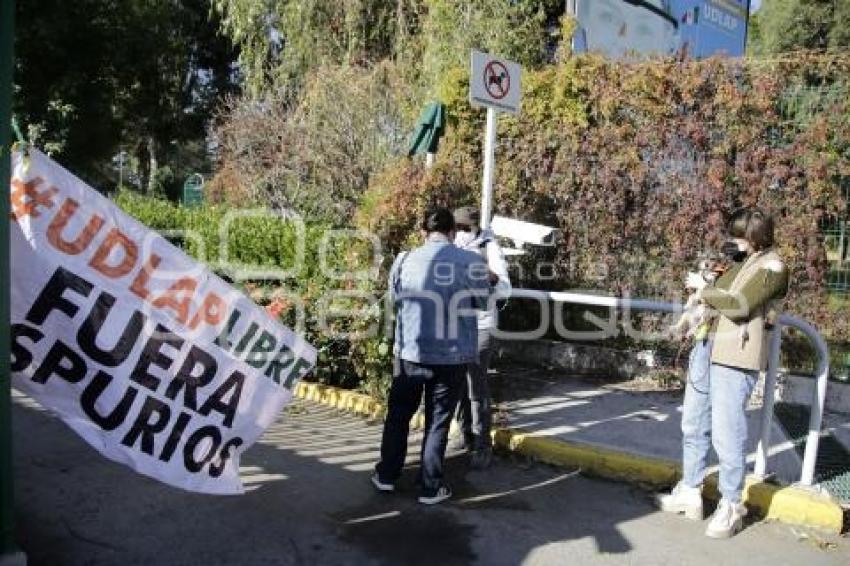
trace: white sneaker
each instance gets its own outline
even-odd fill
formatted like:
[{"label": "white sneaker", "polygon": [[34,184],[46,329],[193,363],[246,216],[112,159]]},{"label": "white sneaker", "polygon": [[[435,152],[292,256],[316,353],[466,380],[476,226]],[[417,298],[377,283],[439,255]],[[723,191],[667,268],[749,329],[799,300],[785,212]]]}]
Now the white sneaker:
[{"label": "white sneaker", "polygon": [[382,482],[376,471],[371,477],[371,481],[375,488],[379,491],[388,493],[393,492],[395,488],[394,484]]},{"label": "white sneaker", "polygon": [[747,514],[747,508],[741,503],[734,503],[722,498],[719,504],[709,523],[705,533],[708,537],[717,539],[728,538],[733,536],[743,528],[743,519]]},{"label": "white sneaker", "polygon": [[441,486],[436,493],[432,496],[420,496],[418,499],[419,503],[423,504],[430,505],[438,504],[448,499],[452,496],[452,493],[447,486]]},{"label": "white sneaker", "polygon": [[662,511],[671,513],[682,514],[687,518],[693,520],[701,520],[704,518],[703,507],[703,502],[700,488],[689,487],[680,481],[669,494],[658,494],[655,499],[657,504]]}]

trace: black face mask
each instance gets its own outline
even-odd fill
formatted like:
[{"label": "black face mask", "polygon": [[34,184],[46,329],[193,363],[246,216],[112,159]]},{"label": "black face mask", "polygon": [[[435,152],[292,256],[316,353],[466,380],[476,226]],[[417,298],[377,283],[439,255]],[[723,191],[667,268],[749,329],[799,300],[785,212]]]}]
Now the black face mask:
[{"label": "black face mask", "polygon": [[741,250],[735,242],[730,240],[723,243],[721,247],[721,253],[732,261],[735,262],[743,262],[747,255],[746,252]]}]

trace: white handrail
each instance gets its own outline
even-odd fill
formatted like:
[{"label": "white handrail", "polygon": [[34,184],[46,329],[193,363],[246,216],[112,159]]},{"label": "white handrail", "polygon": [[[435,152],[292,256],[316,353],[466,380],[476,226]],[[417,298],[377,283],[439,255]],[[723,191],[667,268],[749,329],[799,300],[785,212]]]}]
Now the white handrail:
[{"label": "white handrail", "polygon": [[[808,437],[806,443],[801,473],[800,482],[803,486],[813,486],[814,477],[829,371],[829,353],[826,341],[810,323],[783,313],[779,318],[770,341],[768,367],[765,378],[764,400],[762,409],[760,437],[756,453],[755,476],[763,477],[767,475],[768,454],[773,413],[775,383],[780,361],[781,339],[781,327],[786,326],[798,329],[810,339],[817,353],[816,380],[811,407]],[[682,304],[629,298],[625,298],[569,292],[555,292],[516,288],[511,291],[510,298],[523,298],[613,308],[624,310],[637,310],[674,313],[683,311]]]},{"label": "white handrail", "polygon": [[[817,351],[818,359],[815,374],[816,382],[812,398],[808,435],[805,447],[800,483],[805,486],[812,486],[814,482],[814,476],[816,463],[829,375],[829,351],[825,339],[820,334],[815,327],[806,321],[787,315],[783,315],[778,319],[781,325],[794,327],[804,333],[811,341]],[[778,367],[778,353],[775,367]]]}]

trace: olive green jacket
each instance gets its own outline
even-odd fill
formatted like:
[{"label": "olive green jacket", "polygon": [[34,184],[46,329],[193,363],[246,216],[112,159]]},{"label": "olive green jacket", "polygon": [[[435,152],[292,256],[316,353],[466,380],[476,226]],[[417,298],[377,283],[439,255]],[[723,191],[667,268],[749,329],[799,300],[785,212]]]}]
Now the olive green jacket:
[{"label": "olive green jacket", "polygon": [[780,300],[787,293],[788,281],[787,268],[779,255],[770,249],[752,255],[739,266],[720,278],[715,286],[707,287],[700,292],[699,298],[719,313],[718,320],[714,332],[711,362],[745,370],[765,371],[767,363],[768,343]]}]

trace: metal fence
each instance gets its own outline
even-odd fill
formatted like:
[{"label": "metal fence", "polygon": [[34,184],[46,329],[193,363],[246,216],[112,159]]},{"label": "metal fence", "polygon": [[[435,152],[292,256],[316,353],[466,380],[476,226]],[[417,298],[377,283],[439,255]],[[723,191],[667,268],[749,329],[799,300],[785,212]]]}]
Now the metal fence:
[{"label": "metal fence", "polygon": [[[846,81],[840,81],[833,84],[820,86],[800,85],[788,90],[780,102],[780,110],[788,119],[788,126],[797,129],[804,129],[809,127],[816,116],[833,111],[835,107],[840,105],[850,97],[850,84]],[[829,265],[827,285],[830,291],[841,294],[850,294],[850,204],[842,213],[824,222],[822,226]],[[850,179],[844,179],[843,188],[845,203],[850,203]]]},{"label": "metal fence", "polygon": [[825,241],[829,263],[829,268],[827,284],[830,290],[837,293],[850,293],[850,219],[839,219],[824,226]]},{"label": "metal fence", "polygon": [[[756,451],[754,475],[760,478],[769,477],[769,449],[771,445],[771,425],[774,414],[774,392],[777,374],[780,364],[782,327],[791,327],[801,331],[811,342],[817,356],[815,375],[813,382],[809,428],[800,475],[800,485],[810,487],[814,484],[816,463],[829,374],[829,350],[826,342],[814,326],[803,320],[784,314],[779,319],[770,340],[768,366],[765,378],[764,394],[758,445]],[[676,313],[682,311],[683,305],[673,303],[630,298],[622,298],[567,292],[554,292],[514,288],[511,293],[512,298],[603,307],[625,311],[649,311],[663,313]]]}]

